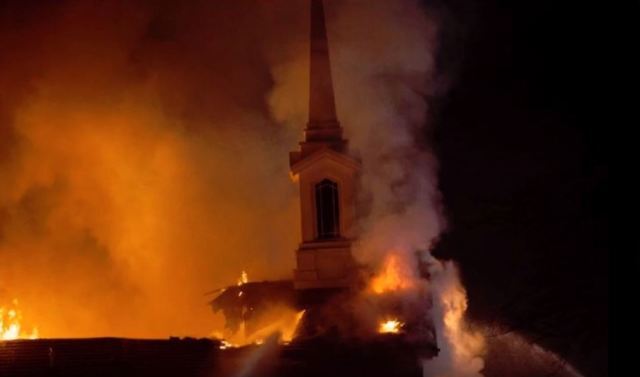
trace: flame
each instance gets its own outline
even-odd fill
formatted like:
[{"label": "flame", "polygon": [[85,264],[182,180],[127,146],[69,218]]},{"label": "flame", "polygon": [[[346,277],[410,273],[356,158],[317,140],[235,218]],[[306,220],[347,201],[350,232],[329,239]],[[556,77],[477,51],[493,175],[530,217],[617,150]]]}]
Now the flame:
[{"label": "flame", "polygon": [[373,278],[370,284],[370,289],[377,294],[383,294],[389,292],[407,290],[413,288],[415,284],[411,278],[410,270],[404,261],[399,257],[397,253],[392,252],[387,257],[381,272]]},{"label": "flame", "polygon": [[0,340],[29,339],[37,339],[39,333],[37,328],[33,328],[30,334],[24,332],[22,324],[22,313],[18,307],[18,299],[13,299],[11,306],[0,306]]},{"label": "flame", "polygon": [[290,343],[295,337],[297,328],[304,315],[305,310],[294,312],[286,310],[279,314],[280,317],[266,325],[245,339],[241,344],[248,344],[255,343],[260,344],[262,340],[277,332],[281,333],[280,340],[284,345]]},{"label": "flame", "polygon": [[293,339],[295,335],[298,325],[305,313],[305,309],[296,313],[293,323],[282,330],[282,341],[286,344],[290,343]]},{"label": "flame", "polygon": [[397,319],[390,319],[380,322],[378,330],[379,333],[399,333],[401,329],[404,324]]},{"label": "flame", "polygon": [[[239,287],[247,283],[248,283],[248,276],[246,272],[246,271],[243,270],[240,277],[237,282],[237,286],[239,286]],[[240,297],[243,295],[243,291],[239,291],[237,296]]]},{"label": "flame", "polygon": [[223,339],[221,339],[221,343],[219,347],[219,349],[223,349],[222,350],[230,348],[235,348],[238,346],[234,344],[227,341]]},{"label": "flame", "polygon": [[298,326],[304,315],[305,310],[295,311],[289,308],[278,307],[272,309],[264,325],[258,330],[253,332],[249,335],[246,334],[244,321],[240,326],[240,330],[225,338],[221,332],[214,332],[212,336],[221,340],[220,349],[233,348],[248,345],[262,345],[265,339],[276,333],[280,334],[280,342],[286,345],[290,343],[295,337]]},{"label": "flame", "polygon": [[240,286],[244,285],[244,284],[248,283],[248,276],[246,272],[246,271],[243,270],[241,274],[241,276],[238,280],[237,285]]}]

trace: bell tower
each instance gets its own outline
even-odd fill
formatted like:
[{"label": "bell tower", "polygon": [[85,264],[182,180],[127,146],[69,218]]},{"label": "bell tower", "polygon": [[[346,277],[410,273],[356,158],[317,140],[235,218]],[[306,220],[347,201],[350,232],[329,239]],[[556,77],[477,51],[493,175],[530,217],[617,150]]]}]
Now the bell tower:
[{"label": "bell tower", "polygon": [[300,142],[298,151],[290,152],[290,172],[297,178],[300,189],[300,197],[302,240],[296,253],[296,268],[294,272],[294,285],[296,289],[329,288],[348,287],[354,282],[356,267],[351,251],[352,240],[356,237],[354,232],[356,185],[361,163],[347,152],[347,141],[343,137],[343,130],[337,119],[323,4],[322,0],[311,0],[309,110],[308,122],[304,131],[304,141]]}]

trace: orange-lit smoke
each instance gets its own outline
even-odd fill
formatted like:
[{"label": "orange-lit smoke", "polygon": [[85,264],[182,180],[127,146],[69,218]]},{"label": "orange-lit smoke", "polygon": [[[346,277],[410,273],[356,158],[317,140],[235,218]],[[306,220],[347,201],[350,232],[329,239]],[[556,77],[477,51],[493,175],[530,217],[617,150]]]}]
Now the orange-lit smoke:
[{"label": "orange-lit smoke", "polygon": [[373,293],[378,294],[383,294],[389,292],[401,292],[415,287],[414,274],[413,270],[400,255],[392,251],[387,256],[380,271],[374,276],[370,282],[370,288]]},{"label": "orange-lit smoke", "polygon": [[434,260],[431,266],[431,276],[430,285],[434,300],[434,306],[432,310],[432,317],[435,325],[439,352],[435,359],[423,361],[424,376],[445,377],[482,377],[481,371],[484,365],[483,357],[486,352],[486,344],[484,336],[479,330],[473,329],[465,319],[465,314],[467,307],[467,299],[466,292],[460,281],[457,269],[452,262],[442,262]]},{"label": "orange-lit smoke", "polygon": [[[384,263],[390,251],[398,255],[400,261],[410,263],[418,250],[428,251],[445,226],[437,183],[437,163],[428,138],[429,132],[429,98],[439,95],[438,73],[435,66],[438,31],[437,16],[417,0],[385,1],[342,0],[338,1],[325,1],[327,28],[335,90],[337,115],[348,139],[351,151],[361,159],[363,165],[357,202],[358,214],[358,240],[354,251],[358,260],[377,269]],[[286,124],[304,124],[307,113],[308,60],[306,44],[293,44],[291,58],[275,64],[272,69],[277,84],[269,97],[274,117]],[[292,91],[304,94],[291,98]]]},{"label": "orange-lit smoke", "polygon": [[[361,1],[327,2],[328,36],[331,44],[338,116],[350,141],[350,148],[361,158],[363,165],[358,203],[358,241],[355,252],[358,260],[372,267],[375,274],[368,286],[368,292],[377,295],[395,295],[412,305],[425,297],[421,294],[426,289],[434,300],[430,315],[435,323],[439,346],[442,350],[438,364],[425,367],[425,374],[443,377],[476,376],[482,367],[483,340],[479,334],[469,330],[465,322],[466,294],[452,265],[434,260],[429,252],[446,226],[437,179],[437,162],[430,144],[429,100],[442,94],[444,80],[436,69],[438,30],[437,15],[417,0],[395,1],[368,1],[366,8]],[[291,60],[274,76],[283,83],[274,90],[270,98],[276,116],[289,121],[299,121],[303,112],[297,110],[305,104],[286,102],[288,89],[307,82],[299,79],[304,75],[305,59]],[[395,330],[404,319],[382,311],[378,331]],[[421,278],[417,258],[431,261],[430,283]],[[378,21],[395,26],[391,28],[379,27]]]},{"label": "orange-lit smoke", "polygon": [[[242,317],[246,314],[251,314],[250,332],[248,331],[246,322],[241,322],[239,329],[233,330],[226,328],[223,330],[215,330],[210,336],[222,340],[221,348],[237,347],[252,344],[262,344],[265,339],[276,337],[279,342],[287,344],[295,338],[298,326],[306,310],[297,310],[287,305],[280,303],[273,303],[266,308],[262,308],[257,312],[253,312],[254,308],[250,306],[243,306],[242,311]],[[241,288],[238,292],[238,297],[242,297],[244,293],[242,286],[249,282],[249,275],[243,270],[237,282],[237,286]]]},{"label": "orange-lit smoke", "polygon": [[15,0],[0,4],[0,177],[0,303],[16,296],[44,337],[111,336],[145,337],[206,336],[223,318],[213,316],[203,292],[233,283],[242,267],[256,278],[289,278],[293,265],[293,251],[298,240],[296,191],[287,178],[287,153],[295,144],[299,130],[278,125],[271,118],[264,99],[273,86],[268,61],[285,59],[292,35],[306,36],[304,25],[294,22],[303,10],[282,1],[267,5],[257,1],[205,2],[56,1],[36,6]]},{"label": "orange-lit smoke", "polygon": [[[445,226],[437,180],[437,164],[429,139],[429,99],[440,94],[442,81],[435,67],[438,33],[437,15],[418,0],[385,1],[344,0],[340,1],[325,1],[328,37],[331,50],[332,70],[336,92],[336,110],[352,152],[360,158],[363,166],[357,203],[358,240],[353,252],[360,263],[370,266],[375,276],[368,286],[366,294],[410,296],[411,308],[423,297],[424,289],[416,262],[416,252],[428,253]],[[275,118],[291,124],[304,124],[308,97],[302,96],[291,101],[290,92],[304,93],[307,85],[307,52],[302,44],[290,59],[275,65],[273,69],[276,86],[269,98]],[[392,313],[380,312],[375,320],[384,324]]]},{"label": "orange-lit smoke", "polygon": [[[413,301],[418,307],[424,307],[427,305],[426,296],[421,294],[426,286],[426,282],[418,277],[413,264],[405,258],[405,254],[394,250],[387,253],[380,269],[369,281],[365,294],[369,295],[393,298],[407,302]],[[401,313],[399,318],[397,313],[391,313],[385,312],[385,308],[378,305],[373,310],[377,313],[378,326],[377,333],[399,333],[403,329],[404,321],[408,318],[403,318],[401,314],[409,314],[412,318],[419,313]],[[414,310],[415,306],[409,306],[406,310]]]},{"label": "orange-lit smoke", "polygon": [[[299,240],[297,192],[288,178],[287,154],[300,139],[307,112],[308,2],[242,0],[223,2],[127,1],[65,0],[35,6],[29,2],[10,0],[0,6],[0,191],[0,302],[17,297],[44,337],[95,336],[163,337],[171,335],[206,336],[223,318],[213,317],[202,292],[232,284],[241,268],[257,279],[290,277],[294,262],[292,251]],[[370,168],[363,173],[361,260],[380,264],[385,249],[427,246],[441,228],[439,211],[431,211],[437,198],[433,158],[412,136],[424,122],[427,108],[422,96],[432,74],[435,26],[417,0],[387,1],[327,1],[327,21],[332,52],[338,114],[353,148]],[[406,172],[411,164],[415,175]]]}]

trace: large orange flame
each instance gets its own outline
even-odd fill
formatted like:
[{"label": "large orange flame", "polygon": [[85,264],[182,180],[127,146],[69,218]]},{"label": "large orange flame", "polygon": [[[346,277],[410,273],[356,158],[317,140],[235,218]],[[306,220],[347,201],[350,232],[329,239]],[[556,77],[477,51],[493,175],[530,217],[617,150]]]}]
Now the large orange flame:
[{"label": "large orange flame", "polygon": [[370,289],[377,294],[383,294],[388,292],[408,290],[414,288],[415,284],[412,278],[409,267],[406,262],[395,252],[391,252],[387,257],[380,273],[373,278],[370,284]]},{"label": "large orange flame", "polygon": [[[380,271],[372,279],[369,284],[369,291],[376,295],[399,294],[403,294],[417,287],[415,276],[409,263],[399,251],[392,250],[387,255]],[[400,319],[395,317],[386,316],[379,319],[377,332],[381,334],[395,334],[400,333],[404,324]]]},{"label": "large orange flame", "polygon": [[13,299],[11,305],[5,306],[0,306],[0,340],[29,339],[34,339],[38,338],[38,330],[35,326],[30,333],[26,333],[23,328],[22,321],[22,313],[18,306],[18,299]]}]

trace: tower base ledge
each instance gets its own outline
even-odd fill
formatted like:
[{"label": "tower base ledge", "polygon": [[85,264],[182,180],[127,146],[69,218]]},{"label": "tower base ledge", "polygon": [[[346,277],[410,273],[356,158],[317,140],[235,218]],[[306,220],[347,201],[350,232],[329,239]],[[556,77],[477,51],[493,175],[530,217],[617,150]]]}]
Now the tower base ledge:
[{"label": "tower base ledge", "polygon": [[294,288],[299,289],[351,287],[354,284],[356,275],[356,265],[351,252],[350,244],[343,242],[337,242],[335,243],[327,243],[313,247],[314,245],[309,243],[301,245],[296,253],[297,261],[297,267],[294,271]]}]

